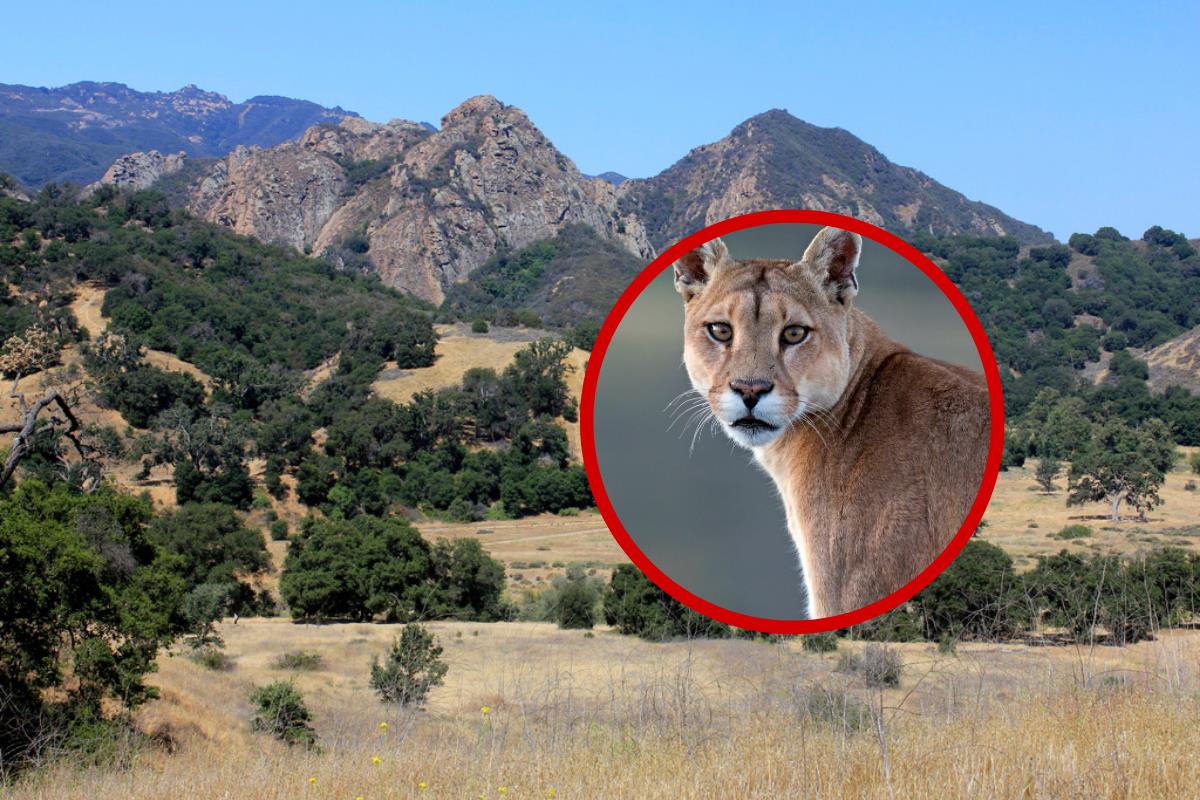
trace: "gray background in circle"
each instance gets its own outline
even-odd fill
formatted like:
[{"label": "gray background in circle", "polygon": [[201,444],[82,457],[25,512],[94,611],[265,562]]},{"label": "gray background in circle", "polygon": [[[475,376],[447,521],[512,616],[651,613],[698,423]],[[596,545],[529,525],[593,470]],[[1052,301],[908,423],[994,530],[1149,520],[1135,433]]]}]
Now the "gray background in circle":
[{"label": "gray background in circle", "polygon": [[[674,290],[669,267],[634,301],[611,340],[598,380],[594,411],[595,447],[605,489],[629,536],[660,570],[689,591],[728,610],[765,618],[798,619],[805,616],[805,601],[799,565],[787,530],[782,508],[770,478],[755,465],[749,451],[734,446],[723,433],[701,432],[690,455],[691,429],[681,437],[678,423],[671,431],[666,405],[689,385],[682,361],[683,302]],[[917,352],[982,370],[980,360],[967,328],[952,305],[932,281],[900,255],[866,238],[858,273],[861,289],[855,302],[891,335]],[[798,258],[821,226],[775,223],[743,230],[722,237],[735,258]]]}]

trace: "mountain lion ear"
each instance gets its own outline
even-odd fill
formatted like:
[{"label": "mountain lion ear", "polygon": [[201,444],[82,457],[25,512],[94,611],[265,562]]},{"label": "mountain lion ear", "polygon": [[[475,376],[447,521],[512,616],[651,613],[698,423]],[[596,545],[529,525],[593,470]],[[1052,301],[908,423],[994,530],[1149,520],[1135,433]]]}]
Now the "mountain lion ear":
[{"label": "mountain lion ear", "polygon": [[716,238],[687,253],[674,263],[674,286],[686,303],[702,291],[715,271],[729,258],[728,249],[720,238]]},{"label": "mountain lion ear", "polygon": [[842,229],[825,227],[816,236],[806,250],[802,260],[826,288],[831,299],[841,304],[846,304],[857,294],[859,286],[855,272],[858,265],[862,247],[861,235]]}]

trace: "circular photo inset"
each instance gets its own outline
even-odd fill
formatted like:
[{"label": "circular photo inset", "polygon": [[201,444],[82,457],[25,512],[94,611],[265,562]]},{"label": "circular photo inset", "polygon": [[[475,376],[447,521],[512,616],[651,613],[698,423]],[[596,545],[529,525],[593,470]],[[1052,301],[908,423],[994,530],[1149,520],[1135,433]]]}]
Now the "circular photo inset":
[{"label": "circular photo inset", "polygon": [[774,211],[731,218],[668,248],[626,291],[603,326],[587,369],[581,414],[584,458],[597,502],[611,530],[634,562],[665,590],[692,608],[739,627],[776,632],[816,632],[861,622],[895,607],[925,586],[952,560],[978,525],[996,480],[1004,438],[999,373],[980,323],[959,291],[924,255],[892,235],[858,220],[820,211]]}]

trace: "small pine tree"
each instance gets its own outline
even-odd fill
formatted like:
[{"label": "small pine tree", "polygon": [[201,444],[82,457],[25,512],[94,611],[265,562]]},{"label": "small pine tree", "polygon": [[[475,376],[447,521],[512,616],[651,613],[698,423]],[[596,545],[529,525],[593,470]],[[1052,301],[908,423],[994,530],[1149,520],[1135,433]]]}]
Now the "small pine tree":
[{"label": "small pine tree", "polygon": [[266,732],[289,744],[301,744],[309,748],[316,746],[317,736],[311,725],[312,716],[300,693],[291,682],[277,681],[265,686],[256,688],[249,697],[256,709],[252,721],[253,730]]},{"label": "small pine tree", "polygon": [[1054,491],[1056,487],[1053,482],[1061,470],[1062,465],[1058,460],[1051,457],[1042,457],[1039,461],[1038,465],[1035,471],[1035,479],[1045,492],[1049,493]]},{"label": "small pine tree", "polygon": [[448,667],[440,658],[443,651],[431,633],[419,624],[411,623],[404,627],[401,635],[381,665],[376,657],[372,659],[370,683],[384,702],[421,707],[430,688],[441,684]]}]

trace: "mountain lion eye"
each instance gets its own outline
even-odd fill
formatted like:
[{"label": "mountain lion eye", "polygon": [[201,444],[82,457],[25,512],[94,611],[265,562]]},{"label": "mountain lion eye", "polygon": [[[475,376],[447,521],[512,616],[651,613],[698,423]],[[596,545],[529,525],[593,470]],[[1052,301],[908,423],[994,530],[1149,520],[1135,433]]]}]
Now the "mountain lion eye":
[{"label": "mountain lion eye", "polygon": [[781,340],[786,345],[796,345],[801,343],[807,339],[811,329],[805,326],[799,325],[793,325],[785,328],[782,333]]},{"label": "mountain lion eye", "polygon": [[731,326],[725,323],[710,323],[706,325],[706,329],[710,337],[715,341],[721,343],[728,343],[732,338],[733,333]]}]

